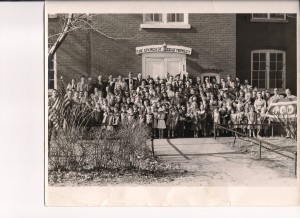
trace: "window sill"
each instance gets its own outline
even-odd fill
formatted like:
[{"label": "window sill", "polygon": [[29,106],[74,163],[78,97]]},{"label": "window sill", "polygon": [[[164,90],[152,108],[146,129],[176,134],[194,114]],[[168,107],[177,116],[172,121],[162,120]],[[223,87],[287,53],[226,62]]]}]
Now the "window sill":
[{"label": "window sill", "polygon": [[149,28],[149,29],[153,28],[151,29],[190,29],[191,27],[191,25],[187,24],[177,24],[179,23],[173,24],[170,23],[166,24],[155,24],[145,23],[147,24],[142,24],[141,23],[140,28],[145,29]]},{"label": "window sill", "polygon": [[268,23],[289,23],[289,21],[287,20],[283,20],[269,19],[251,19],[250,22],[254,22],[263,23],[261,22],[265,23],[263,22]]},{"label": "window sill", "polygon": [[[273,92],[274,88],[256,88],[258,89],[256,90],[261,92],[267,90],[271,91],[271,95]],[[281,95],[285,93],[285,88],[277,88],[279,93],[280,95],[281,93]]]}]

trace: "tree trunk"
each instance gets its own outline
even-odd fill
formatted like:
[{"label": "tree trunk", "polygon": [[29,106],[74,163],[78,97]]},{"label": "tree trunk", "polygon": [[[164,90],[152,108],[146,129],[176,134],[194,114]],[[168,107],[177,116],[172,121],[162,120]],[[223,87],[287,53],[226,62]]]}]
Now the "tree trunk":
[{"label": "tree trunk", "polygon": [[72,26],[73,14],[68,14],[68,19],[63,30],[61,34],[56,41],[52,46],[48,53],[48,60],[51,60],[53,57],[55,53],[63,42],[68,34],[68,33]]},{"label": "tree trunk", "polygon": [[86,66],[87,74],[90,78],[91,72],[91,68],[92,64],[91,61],[92,63],[91,56],[91,30],[89,29],[87,30],[86,39]]}]

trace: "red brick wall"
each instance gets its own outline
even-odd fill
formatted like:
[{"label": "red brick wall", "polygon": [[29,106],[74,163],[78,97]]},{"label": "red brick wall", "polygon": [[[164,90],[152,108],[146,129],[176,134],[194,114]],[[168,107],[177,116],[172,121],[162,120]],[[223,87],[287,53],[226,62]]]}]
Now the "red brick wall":
[{"label": "red brick wall", "polygon": [[[89,77],[93,77],[102,74],[105,78],[111,73],[115,78],[120,74],[127,75],[130,70],[135,75],[142,71],[142,56],[135,53],[135,48],[139,46],[164,43],[168,44],[185,46],[192,48],[192,55],[187,55],[187,71],[194,77],[204,72],[212,72],[216,71],[221,72],[221,76],[228,74],[235,76],[236,70],[236,16],[233,14],[189,14],[189,23],[192,29],[140,29],[140,25],[143,21],[143,14],[102,14],[92,17],[96,27],[109,36],[120,38],[134,38],[126,40],[119,40],[111,39],[95,31],[80,30],[69,33],[66,39],[57,52],[58,69],[58,76],[63,75],[68,79],[84,74]],[[49,28],[54,28],[55,22],[49,22]],[[90,47],[88,44],[87,38],[90,37]],[[215,68],[218,70],[211,70]]]}]

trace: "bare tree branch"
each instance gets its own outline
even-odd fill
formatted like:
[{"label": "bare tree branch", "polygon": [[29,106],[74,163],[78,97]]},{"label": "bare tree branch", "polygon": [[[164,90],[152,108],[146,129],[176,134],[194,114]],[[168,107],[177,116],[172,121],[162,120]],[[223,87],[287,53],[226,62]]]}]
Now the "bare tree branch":
[{"label": "bare tree branch", "polygon": [[104,28],[101,30],[95,27],[96,23],[92,20],[93,16],[95,16],[94,14],[90,14],[86,15],[89,17],[84,16],[87,14],[68,14],[67,19],[65,15],[62,18],[62,28],[61,33],[59,33],[48,36],[48,39],[58,36],[57,40],[55,42],[51,47],[49,50],[48,55],[48,59],[52,59],[55,53],[63,42],[67,36],[69,32],[71,32],[80,29],[88,30],[92,30],[110,39],[117,40],[129,40],[134,38],[137,37],[137,34],[131,37],[118,37],[123,34],[125,30],[125,28],[117,35],[119,36],[112,36],[104,32],[108,28],[108,24],[102,23],[101,24],[100,28]]},{"label": "bare tree branch", "polygon": [[62,43],[66,37],[68,33],[68,32],[72,26],[72,24],[73,14],[69,14],[68,16],[67,23],[65,25],[63,30],[61,34],[51,48],[48,53],[48,58],[52,59],[55,53]]},{"label": "bare tree branch", "polygon": [[104,36],[110,39],[119,40],[126,40],[136,38],[137,35],[135,35],[131,37],[114,37],[107,34],[97,29],[89,23],[85,21],[84,21],[91,29],[98,33],[99,33]]},{"label": "bare tree branch", "polygon": [[[80,28],[82,28],[82,26],[76,26],[78,27],[71,28],[71,29],[67,31],[67,33],[71,32]],[[52,35],[48,36],[48,38],[50,38],[61,35],[63,33],[59,33]]]}]

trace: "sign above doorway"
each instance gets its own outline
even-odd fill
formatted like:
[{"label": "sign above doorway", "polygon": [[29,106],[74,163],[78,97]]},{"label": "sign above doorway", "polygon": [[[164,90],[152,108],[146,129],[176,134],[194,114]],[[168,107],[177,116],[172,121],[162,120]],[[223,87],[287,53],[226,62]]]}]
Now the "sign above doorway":
[{"label": "sign above doorway", "polygon": [[136,47],[136,54],[154,53],[160,52],[173,53],[186,54],[191,55],[192,49],[187,47],[182,46],[170,45],[166,45],[165,43],[162,45],[151,45],[139,47]]}]

